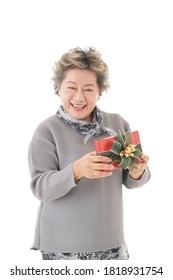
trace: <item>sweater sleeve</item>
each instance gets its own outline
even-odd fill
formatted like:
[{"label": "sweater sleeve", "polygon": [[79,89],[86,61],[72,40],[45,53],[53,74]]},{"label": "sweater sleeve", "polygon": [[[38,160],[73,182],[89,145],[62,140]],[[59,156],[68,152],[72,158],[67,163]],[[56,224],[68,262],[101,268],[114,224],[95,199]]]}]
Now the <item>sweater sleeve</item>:
[{"label": "sweater sleeve", "polygon": [[129,172],[128,170],[124,170],[123,173],[123,183],[126,188],[130,189],[137,188],[142,186],[148,182],[151,176],[151,174],[149,168],[147,168],[144,172],[142,176],[139,180],[136,180],[131,177],[130,178]]},{"label": "sweater sleeve", "polygon": [[48,201],[52,200],[57,199],[67,194],[76,184],[74,180],[74,175],[72,165],[72,163],[68,165],[63,169],[59,171],[59,162],[54,139],[52,134],[50,130],[46,127],[40,125],[37,129],[30,143],[28,156],[29,166],[31,177],[31,184],[30,184],[33,194],[41,201]]}]

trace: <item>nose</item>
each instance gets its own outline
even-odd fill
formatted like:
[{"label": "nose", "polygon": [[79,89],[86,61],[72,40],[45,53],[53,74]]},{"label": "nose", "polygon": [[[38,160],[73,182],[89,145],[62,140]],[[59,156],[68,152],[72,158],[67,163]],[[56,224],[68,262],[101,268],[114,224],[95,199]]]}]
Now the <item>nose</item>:
[{"label": "nose", "polygon": [[80,100],[80,101],[85,99],[84,93],[83,93],[82,89],[78,89],[75,94],[75,98],[76,100]]}]

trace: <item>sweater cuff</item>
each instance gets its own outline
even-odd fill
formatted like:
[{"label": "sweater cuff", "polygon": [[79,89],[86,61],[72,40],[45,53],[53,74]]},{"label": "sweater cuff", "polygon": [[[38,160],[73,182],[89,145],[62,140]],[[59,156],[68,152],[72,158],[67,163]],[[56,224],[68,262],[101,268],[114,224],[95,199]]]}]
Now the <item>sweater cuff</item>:
[{"label": "sweater cuff", "polygon": [[133,179],[129,174],[126,181],[126,187],[129,188],[137,188],[142,186],[147,183],[151,176],[151,174],[148,168],[146,168],[146,169],[142,175],[140,179]]}]

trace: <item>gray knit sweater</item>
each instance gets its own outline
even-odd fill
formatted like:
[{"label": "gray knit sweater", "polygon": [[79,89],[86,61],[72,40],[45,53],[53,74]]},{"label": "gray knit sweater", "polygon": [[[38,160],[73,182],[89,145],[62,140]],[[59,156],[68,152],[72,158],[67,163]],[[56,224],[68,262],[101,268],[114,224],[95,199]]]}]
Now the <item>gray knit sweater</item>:
[{"label": "gray knit sweater", "polygon": [[[77,185],[74,181],[74,176],[72,166],[72,162],[87,153],[94,150],[94,140],[100,138],[108,137],[107,133],[97,138],[93,136],[85,145],[82,141],[84,136],[74,130],[62,120],[55,115],[42,122],[37,128],[31,141],[29,149],[29,164],[31,176],[31,188],[34,195],[40,200],[40,204],[35,232],[34,248],[48,252],[90,252],[110,249],[118,246],[125,242],[124,238],[123,217],[123,208],[122,185],[128,188],[136,188],[146,184],[150,177],[150,171],[147,169],[140,180],[134,180],[129,176],[128,171],[122,171],[122,168],[114,170],[112,176],[99,179],[92,179],[82,178]],[[126,131],[130,129],[128,124],[120,115],[107,113],[103,112],[104,121],[103,126],[112,128],[115,131]]]}]

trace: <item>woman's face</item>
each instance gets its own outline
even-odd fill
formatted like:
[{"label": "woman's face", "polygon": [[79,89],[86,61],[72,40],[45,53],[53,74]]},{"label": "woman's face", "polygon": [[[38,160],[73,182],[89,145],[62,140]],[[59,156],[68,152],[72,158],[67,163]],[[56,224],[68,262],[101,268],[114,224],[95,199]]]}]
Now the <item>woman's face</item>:
[{"label": "woman's face", "polygon": [[97,82],[97,78],[96,73],[93,72],[89,70],[73,69],[69,69],[71,70],[68,70],[64,79],[61,84],[59,91],[59,95],[61,99],[62,104],[66,112],[73,118],[90,122],[92,121],[92,112],[96,105],[96,103],[99,97],[99,88]]}]

